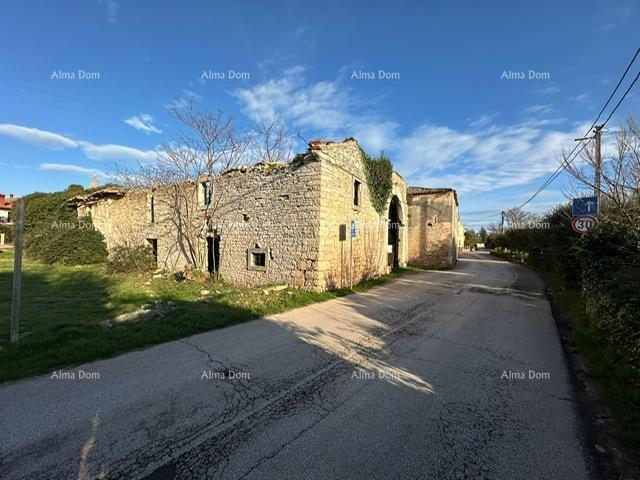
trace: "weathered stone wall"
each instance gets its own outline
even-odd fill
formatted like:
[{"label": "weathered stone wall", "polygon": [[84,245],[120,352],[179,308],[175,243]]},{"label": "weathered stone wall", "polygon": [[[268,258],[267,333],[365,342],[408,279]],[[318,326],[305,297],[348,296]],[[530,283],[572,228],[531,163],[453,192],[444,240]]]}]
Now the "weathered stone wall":
[{"label": "weathered stone wall", "polygon": [[[164,187],[151,191],[131,190],[118,199],[106,199],[79,207],[79,215],[91,212],[95,225],[105,236],[110,253],[119,245],[150,245],[155,241],[157,245],[158,263],[171,271],[193,268],[206,271],[208,263],[207,237],[219,237],[219,273],[225,281],[242,286],[282,283],[309,290],[322,290],[348,285],[351,271],[350,258],[350,220],[356,221],[356,235],[353,239],[353,284],[389,271],[387,254],[389,202],[382,216],[373,208],[368,190],[364,166],[357,143],[350,140],[344,142],[315,144],[308,153],[289,164],[261,164],[253,167],[232,170],[212,179],[213,191],[211,203],[204,205],[200,181],[182,184],[179,190],[174,187]],[[406,265],[408,238],[408,207],[406,203],[406,182],[394,172],[392,197],[397,199],[400,220],[398,254],[400,266]],[[179,236],[174,209],[177,198],[182,209],[181,225],[193,233],[186,238]],[[251,252],[266,252],[266,265],[257,267],[251,263]],[[354,183],[360,182],[359,204],[354,206]],[[346,239],[340,242],[339,234],[341,224],[346,227]]]},{"label": "weathered stone wall", "polygon": [[458,212],[454,192],[448,192],[410,195],[409,218],[409,231],[408,262],[413,264],[426,265],[443,265],[452,266],[457,260]]},{"label": "weathered stone wall", "polygon": [[78,206],[78,216],[91,216],[94,227],[102,233],[105,238],[107,249],[111,252],[118,246],[132,246],[144,243],[148,223],[145,216],[146,212],[145,205],[146,191],[128,191],[123,197],[116,195],[108,196],[100,201]]},{"label": "weathered stone wall", "polygon": [[[207,271],[207,236],[219,235],[219,273],[225,281],[242,286],[282,283],[311,290],[322,289],[317,275],[320,196],[320,165],[312,156],[308,156],[307,161],[301,160],[291,164],[267,164],[231,171],[214,179],[212,202],[205,206],[197,182],[182,184],[179,191],[170,186],[148,191],[137,190],[128,191],[122,198],[103,200],[77,208],[80,216],[91,212],[95,227],[104,234],[110,252],[121,245],[144,245],[150,247],[152,239],[157,242],[158,263],[172,272],[192,268]],[[257,248],[267,250],[268,256],[264,269],[252,269],[248,263],[249,250]],[[175,209],[177,202],[181,205],[180,222],[191,235],[179,237]],[[152,196],[154,213],[152,223],[151,206]]]},{"label": "weathered stone wall", "polygon": [[[220,274],[225,280],[237,285],[250,285],[282,283],[310,290],[322,289],[317,273],[319,251],[320,193],[320,164],[310,155],[304,160],[290,164],[271,164],[230,172],[219,177],[214,196],[219,202],[212,220],[213,226],[220,236]],[[255,248],[268,250],[267,264],[264,271],[248,269],[248,250]]]},{"label": "weathered stone wall", "polygon": [[[321,143],[314,148],[313,153],[321,162],[320,258],[319,271],[321,286],[328,289],[349,285],[351,270],[354,284],[371,277],[386,273],[389,269],[387,265],[387,211],[380,215],[373,207],[368,189],[364,167],[359,148],[355,141],[348,140],[340,143]],[[393,178],[394,182],[393,192],[404,206],[400,216],[406,215],[406,183],[397,173]],[[405,264],[406,236],[401,232],[400,263]],[[359,205],[354,205],[354,185],[356,181],[360,182],[360,192]],[[356,236],[351,240],[350,229],[352,219],[356,222]],[[342,224],[346,230],[346,239],[342,242],[339,235]],[[354,255],[350,261],[350,251]]]}]

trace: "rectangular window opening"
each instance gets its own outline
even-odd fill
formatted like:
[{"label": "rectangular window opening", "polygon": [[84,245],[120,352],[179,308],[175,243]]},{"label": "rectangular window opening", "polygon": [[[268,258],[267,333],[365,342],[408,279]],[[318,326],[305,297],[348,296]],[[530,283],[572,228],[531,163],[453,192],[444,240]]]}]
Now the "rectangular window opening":
[{"label": "rectangular window opening", "polygon": [[212,186],[211,181],[206,181],[201,183],[202,199],[202,203],[207,206],[211,204],[212,196]]},{"label": "rectangular window opening", "polygon": [[354,181],[354,187],[353,194],[354,194],[353,198],[353,202],[354,206],[359,206],[360,204],[360,188],[361,182],[357,181]]},{"label": "rectangular window opening", "polygon": [[268,267],[269,257],[269,249],[253,248],[248,250],[247,255],[247,266],[249,270],[262,271],[266,271]]}]

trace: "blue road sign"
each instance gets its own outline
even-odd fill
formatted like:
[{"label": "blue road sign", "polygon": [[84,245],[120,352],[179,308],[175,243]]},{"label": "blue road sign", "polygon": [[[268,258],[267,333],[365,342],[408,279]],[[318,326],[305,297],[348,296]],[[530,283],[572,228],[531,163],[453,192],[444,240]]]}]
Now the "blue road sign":
[{"label": "blue road sign", "polygon": [[587,215],[596,215],[599,213],[598,196],[590,196],[592,197],[575,198],[573,199],[572,212],[573,217],[577,217]]},{"label": "blue road sign", "polygon": [[355,220],[352,220],[351,223],[351,237],[356,237],[356,224]]}]

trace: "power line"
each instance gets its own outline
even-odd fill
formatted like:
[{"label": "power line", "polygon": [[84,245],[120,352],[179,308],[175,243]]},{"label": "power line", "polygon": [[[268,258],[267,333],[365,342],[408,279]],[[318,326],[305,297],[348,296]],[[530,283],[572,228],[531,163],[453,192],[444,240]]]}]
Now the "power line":
[{"label": "power line", "polygon": [[640,72],[639,71],[635,78],[626,91],[623,96],[616,105],[605,121],[602,125],[602,127],[604,127],[613,115],[627,95],[636,82],[640,76]]},{"label": "power line", "polygon": [[[634,62],[636,58],[640,53],[640,48],[638,48],[635,54],[628,65],[618,82],[615,88],[609,97],[603,108],[601,110],[592,125],[589,129],[587,133],[593,128],[604,111],[617,91],[626,75]],[[613,110],[617,109],[617,105]]]},{"label": "power line", "polygon": [[[583,142],[582,138],[574,147],[554,172],[538,189],[533,195],[517,208],[522,208],[533,200],[559,176],[573,161],[577,156],[586,146],[590,140],[584,143],[578,154],[571,158],[574,153]],[[611,101],[627,74],[633,64],[640,53],[640,48],[638,48],[606,102],[596,118],[587,131],[584,136],[585,136],[592,130]],[[610,119],[629,92],[640,76],[640,71],[616,105],[602,126],[604,126]]]}]

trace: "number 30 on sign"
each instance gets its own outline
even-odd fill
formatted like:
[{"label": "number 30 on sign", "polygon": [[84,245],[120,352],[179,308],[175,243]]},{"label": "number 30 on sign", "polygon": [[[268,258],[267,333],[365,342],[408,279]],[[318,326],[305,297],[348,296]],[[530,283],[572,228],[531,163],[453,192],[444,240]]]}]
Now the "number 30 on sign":
[{"label": "number 30 on sign", "polygon": [[588,232],[596,226],[597,222],[597,218],[592,216],[587,215],[583,215],[575,218],[572,223],[572,228],[577,232],[583,234]]}]

